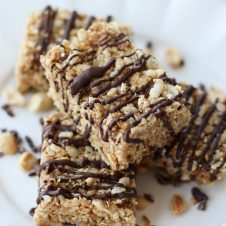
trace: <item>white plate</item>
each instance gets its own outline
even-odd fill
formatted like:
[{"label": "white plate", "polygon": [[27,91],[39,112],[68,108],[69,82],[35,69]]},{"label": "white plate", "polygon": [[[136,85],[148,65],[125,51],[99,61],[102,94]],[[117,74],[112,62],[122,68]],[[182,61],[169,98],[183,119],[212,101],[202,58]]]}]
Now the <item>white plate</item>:
[{"label": "white plate", "polygon": [[[117,17],[121,21],[130,23],[136,32],[136,42],[142,46],[148,39],[154,43],[155,53],[158,59],[167,70],[169,75],[175,75],[179,80],[196,84],[203,83],[207,85],[217,85],[224,89],[226,82],[226,30],[225,26],[226,16],[226,1],[222,0],[213,1],[209,0],[161,0],[157,1],[151,0],[113,0],[94,0],[90,1],[85,0],[73,2],[69,1],[54,1],[55,5],[73,6],[80,10],[100,15],[104,15],[109,12]],[[203,212],[197,210],[196,206],[191,206],[185,214],[179,217],[173,216],[169,209],[169,201],[171,196],[176,193],[181,194],[190,204],[191,189],[194,184],[188,184],[180,187],[162,186],[156,182],[152,174],[149,173],[138,177],[138,189],[140,194],[147,193],[153,194],[155,201],[143,212],[138,212],[137,216],[139,225],[142,225],[140,219],[143,214],[149,217],[154,225],[161,226],[224,226],[226,221],[225,210],[226,191],[225,193],[226,180],[211,187],[200,186],[210,197],[207,211]],[[0,226],[33,226],[32,220],[28,213],[29,209],[34,206],[37,193],[37,180],[29,177],[18,169],[18,156],[0,158]],[[0,12],[0,26],[1,30],[0,39],[0,60],[1,64],[0,71],[0,91],[7,86],[13,86],[15,82],[12,71],[15,60],[15,53],[21,40],[22,32],[27,15],[30,10],[45,6],[48,1],[41,0],[37,1],[33,0],[7,1],[0,0],[1,5]],[[0,111],[0,128],[17,129],[22,136],[28,135],[32,137],[36,144],[40,144],[41,128],[38,122],[40,115],[33,115],[25,109],[16,109],[16,118],[10,118],[2,111]],[[164,48],[173,46],[178,47],[185,58],[185,67],[177,71],[172,70],[164,63],[163,56]],[[0,97],[0,106],[4,102]],[[8,7],[13,3],[15,7]]]}]

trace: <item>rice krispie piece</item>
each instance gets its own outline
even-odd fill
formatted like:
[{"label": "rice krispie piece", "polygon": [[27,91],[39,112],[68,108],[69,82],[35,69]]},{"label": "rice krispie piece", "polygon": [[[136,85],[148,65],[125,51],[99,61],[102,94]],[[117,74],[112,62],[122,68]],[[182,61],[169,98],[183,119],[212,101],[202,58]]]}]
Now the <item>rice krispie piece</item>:
[{"label": "rice krispie piece", "polygon": [[190,110],[181,95],[182,89],[174,80],[167,77],[164,70],[158,67],[156,60],[151,56],[136,48],[128,35],[125,34],[123,28],[115,22],[94,22],[92,26],[87,30],[79,30],[77,38],[74,38],[72,42],[65,41],[60,45],[53,47],[41,60],[42,64],[46,70],[46,75],[50,85],[49,94],[54,100],[56,106],[63,112],[69,113],[75,118],[80,114],[80,128],[83,129],[88,122],[91,127],[91,131],[89,139],[92,144],[101,154],[104,161],[116,170],[127,168],[130,163],[138,163],[144,156],[149,154],[150,147],[162,147],[172,140],[175,135],[186,125],[190,119]]},{"label": "rice krispie piece", "polygon": [[157,150],[153,152],[149,159],[144,160],[143,164],[148,163],[154,166],[158,166],[164,170],[162,176],[169,179],[173,177],[179,182],[194,180],[203,183],[209,183],[215,180],[221,180],[226,175],[226,101],[226,97],[223,93],[216,89],[206,90],[204,86],[197,88],[187,85],[183,96],[191,103],[192,109],[192,117],[187,127],[183,129],[179,135],[175,137],[175,138],[171,145],[162,150]]},{"label": "rice krispie piece", "polygon": [[[69,40],[73,38],[77,33],[78,29],[82,28],[86,29],[97,19],[93,16],[88,16],[84,14],[77,13],[76,11],[73,11],[61,9],[54,9],[50,6],[48,6],[41,11],[33,12],[30,17],[26,28],[25,39],[22,47],[19,61],[16,69],[17,77],[19,85],[19,89],[21,92],[25,92],[31,89],[42,91],[48,91],[48,85],[47,81],[44,76],[44,71],[40,63],[40,55],[45,54],[47,50],[57,43],[61,42],[65,39]],[[101,18],[97,20],[105,20]]]},{"label": "rice krispie piece", "polygon": [[101,159],[99,154],[91,146],[88,140],[86,140],[87,136],[90,130],[88,126],[84,135],[79,135],[79,132],[73,119],[60,113],[53,113],[46,121],[44,127],[42,148],[41,151],[41,159],[39,189],[39,193],[37,201],[38,204],[33,216],[35,223],[39,226],[64,225],[88,226],[105,225],[117,225],[130,226],[135,225],[136,188],[135,179],[135,171],[133,166],[119,172],[111,170]]}]

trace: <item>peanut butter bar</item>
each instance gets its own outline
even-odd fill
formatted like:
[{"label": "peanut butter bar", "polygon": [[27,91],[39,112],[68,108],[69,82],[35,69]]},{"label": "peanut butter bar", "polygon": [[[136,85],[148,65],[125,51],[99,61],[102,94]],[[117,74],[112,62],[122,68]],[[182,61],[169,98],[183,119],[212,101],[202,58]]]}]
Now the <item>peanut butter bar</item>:
[{"label": "peanut butter bar", "polygon": [[[54,9],[48,5],[44,10],[32,13],[29,19],[26,29],[25,38],[21,51],[20,57],[16,71],[19,84],[19,88],[21,92],[25,92],[31,89],[42,91],[48,91],[48,84],[44,76],[44,71],[40,63],[40,55],[45,54],[47,50],[57,43],[61,42],[65,39],[69,40],[73,38],[77,33],[78,29],[82,28],[86,29],[97,19],[93,16],[89,16],[72,11],[61,9]],[[108,21],[112,19],[109,16]],[[102,18],[97,20],[103,20]]]},{"label": "peanut butter bar", "polygon": [[83,29],[77,32],[80,34],[71,42],[65,41],[60,45],[53,47],[41,60],[42,64],[46,70],[46,75],[50,84],[49,94],[54,100],[55,104],[61,111],[72,115],[76,119],[78,114],[81,114],[80,123],[80,129],[83,129],[88,122],[91,127],[91,131],[89,139],[92,144],[101,154],[104,161],[116,170],[127,168],[129,164],[138,163],[144,156],[149,154],[150,147],[162,147],[172,140],[175,135],[186,125],[190,119],[190,111],[181,95],[182,90],[180,86],[176,84],[175,80],[167,77],[163,69],[159,68],[155,59],[141,50],[136,48],[128,35],[124,33],[124,29],[115,22],[95,22],[87,31]]},{"label": "peanut butter bar", "polygon": [[39,187],[39,193],[37,201],[38,205],[34,212],[34,221],[38,226],[65,225],[87,226],[106,225],[120,225],[131,226],[135,225],[135,207],[136,203],[135,199],[136,195],[135,172],[133,166],[119,172],[113,171],[102,161],[98,152],[94,149],[86,138],[90,132],[88,124],[85,133],[81,135],[73,119],[60,113],[53,113],[45,122],[43,136],[43,140],[41,152],[41,165],[39,171],[40,176]]},{"label": "peanut butter bar", "polygon": [[183,96],[191,103],[192,109],[192,117],[187,127],[182,130],[175,138],[171,145],[169,145],[163,150],[156,150],[155,154],[153,152],[149,160],[152,166],[158,166],[165,169],[165,180],[168,176],[172,178],[173,177],[179,181],[186,181],[195,180],[202,183],[209,183],[216,180],[221,180],[226,174],[226,101],[226,96],[215,89],[216,90],[206,90],[204,86],[197,88],[187,85]]}]

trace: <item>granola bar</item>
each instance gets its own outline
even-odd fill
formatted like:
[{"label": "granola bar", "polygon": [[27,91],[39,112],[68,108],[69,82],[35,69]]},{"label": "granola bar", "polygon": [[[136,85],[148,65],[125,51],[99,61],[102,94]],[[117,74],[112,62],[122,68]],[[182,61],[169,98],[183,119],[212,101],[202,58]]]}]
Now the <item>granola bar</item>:
[{"label": "granola bar", "polygon": [[41,165],[39,171],[40,176],[39,187],[39,193],[37,201],[38,204],[33,216],[35,222],[38,226],[63,225],[89,226],[100,225],[121,225],[130,226],[135,225],[136,186],[135,181],[135,169],[132,165],[127,169],[117,172],[110,169],[101,159],[99,154],[94,149],[86,138],[88,134],[78,135],[80,134],[73,119],[60,113],[53,113],[46,121],[44,126],[42,147],[41,152]]},{"label": "granola bar", "polygon": [[168,77],[163,69],[159,68],[155,58],[136,48],[130,38],[124,31],[124,29],[115,22],[95,22],[87,31],[83,29],[78,32],[78,36],[71,42],[65,41],[60,45],[53,47],[41,60],[42,64],[46,70],[46,75],[50,85],[49,94],[54,100],[55,104],[61,111],[72,115],[76,119],[78,114],[81,115],[80,122],[80,128],[83,129],[88,122],[91,127],[91,131],[89,139],[92,144],[101,154],[104,161],[116,170],[127,168],[130,163],[138,163],[144,156],[149,154],[150,147],[161,147],[165,145],[187,124],[190,119],[190,111],[181,94],[182,90],[175,80]]},{"label": "granola bar", "polygon": [[226,175],[226,96],[218,91],[214,90],[208,90],[203,86],[196,88],[195,87],[186,85],[184,96],[190,103],[192,107],[192,117],[187,127],[182,130],[180,134],[176,137],[172,143],[162,150],[157,150],[153,152],[149,159],[144,160],[154,166],[158,166],[164,169],[163,175],[167,180],[167,175],[174,178],[178,181],[189,181],[194,180],[203,183],[209,183],[216,180],[221,180]]},{"label": "granola bar", "polygon": [[[89,16],[73,11],[62,9],[54,9],[50,6],[47,6],[46,8],[40,11],[34,12],[30,15],[26,29],[25,38],[16,70],[19,87],[20,92],[26,92],[32,89],[42,91],[48,91],[48,83],[44,76],[44,71],[40,63],[40,55],[45,54],[47,50],[57,43],[61,42],[65,39],[69,40],[73,38],[77,33],[78,29],[82,28],[87,29],[94,22],[92,21],[98,20],[93,16]],[[112,20],[108,18],[107,21]],[[105,20],[103,19],[97,19],[99,20]]]}]

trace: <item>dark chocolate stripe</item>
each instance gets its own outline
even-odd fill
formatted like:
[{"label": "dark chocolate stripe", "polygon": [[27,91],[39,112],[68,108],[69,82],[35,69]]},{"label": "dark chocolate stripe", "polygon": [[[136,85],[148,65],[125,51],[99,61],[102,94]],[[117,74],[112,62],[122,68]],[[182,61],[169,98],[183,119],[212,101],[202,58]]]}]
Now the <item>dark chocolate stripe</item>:
[{"label": "dark chocolate stripe", "polygon": [[188,101],[192,94],[196,89],[192,86],[188,86],[182,95],[183,95],[184,98]]},{"label": "dark chocolate stripe", "polygon": [[37,43],[37,46],[40,46],[40,48],[39,52],[37,56],[38,57],[39,57],[38,55],[45,54],[46,51],[50,41],[52,33],[54,22],[54,18],[56,14],[56,10],[55,12],[51,7],[52,6],[47,6],[44,11],[43,14],[43,18],[40,25],[40,37]]},{"label": "dark chocolate stripe", "polygon": [[[134,75],[136,73],[142,70],[143,70],[146,65],[146,63],[147,59],[151,56],[145,57],[146,56],[141,56],[138,60],[138,61],[132,64],[131,63],[123,66],[123,67],[112,77],[117,78],[108,84],[103,86],[102,87],[102,88],[97,91],[97,92],[92,95],[93,97],[97,97],[101,94],[110,89],[116,87],[124,82]],[[118,77],[123,70],[129,66],[131,66],[134,65],[133,68],[132,68],[123,74],[122,76]]]},{"label": "dark chocolate stripe", "polygon": [[96,19],[94,16],[90,16],[89,18],[86,26],[85,29],[88,30],[89,28],[93,23]]},{"label": "dark chocolate stripe", "polygon": [[92,79],[100,77],[104,75],[115,63],[115,59],[111,59],[105,66],[99,67],[93,67],[89,68],[76,77],[70,85],[71,93],[73,95],[77,94],[81,88],[82,89],[85,85],[86,87],[92,80]]},{"label": "dark chocolate stripe", "polygon": [[196,130],[195,129],[194,135],[193,135],[188,143],[191,143],[192,151],[191,155],[188,162],[188,170],[192,170],[193,162],[193,161],[195,157],[195,153],[198,143],[205,128],[208,124],[208,122],[211,117],[216,109],[216,103],[214,103],[214,104],[210,106],[202,119],[202,120],[200,124]]},{"label": "dark chocolate stripe", "polygon": [[71,14],[71,15],[69,19],[66,23],[65,25],[65,29],[63,39],[69,40],[70,38],[70,33],[74,26],[75,20],[77,16],[77,12],[75,11],[74,10]]},{"label": "dark chocolate stripe", "polygon": [[127,190],[125,192],[113,194],[109,193],[107,193],[92,195],[89,196],[81,194],[76,193],[76,191],[73,191],[69,189],[60,188],[58,187],[49,186],[47,187],[41,188],[37,201],[38,205],[42,200],[43,196],[46,195],[53,197],[62,195],[63,196],[67,199],[70,199],[82,197],[88,199],[104,199],[102,200],[111,199],[119,199],[136,197],[137,193],[136,189],[134,188],[127,188]]},{"label": "dark chocolate stripe", "polygon": [[170,84],[175,86],[176,84],[177,86],[177,83],[175,79],[173,78],[169,78],[166,74],[165,72],[164,74],[160,75],[159,78],[160,79]]},{"label": "dark chocolate stripe", "polygon": [[[202,150],[202,153],[199,158],[198,161],[199,164],[210,163],[210,161],[212,161],[214,153],[215,153],[216,148],[218,145],[220,138],[226,127],[226,109],[220,117],[219,121],[217,125],[210,136],[209,137],[207,141],[206,147]],[[209,160],[206,161],[205,158],[205,157],[208,152],[209,156]]]},{"label": "dark chocolate stripe", "polygon": [[185,155],[186,150],[190,147],[190,144],[187,144],[186,141],[187,138],[190,133],[191,132],[194,125],[194,123],[197,117],[198,117],[199,111],[205,100],[207,96],[207,94],[205,91],[199,98],[195,106],[193,106],[192,111],[192,117],[188,125],[185,129],[183,129],[178,139],[178,145],[177,149],[176,154],[175,164],[177,164],[181,165],[182,163],[182,156],[186,156]]},{"label": "dark chocolate stripe", "polygon": [[43,139],[49,138],[53,138],[56,132],[59,131],[66,131],[70,132],[77,133],[77,127],[74,125],[72,125],[68,126],[70,125],[55,124],[51,124],[46,126],[45,125],[43,132]]},{"label": "dark chocolate stripe", "polygon": [[39,171],[39,175],[41,171],[45,169],[49,169],[46,171],[51,172],[52,169],[53,171],[53,167],[58,166],[66,166],[76,168],[83,168],[87,166],[89,166],[96,169],[102,169],[104,168],[109,169],[109,166],[104,162],[100,160],[90,160],[86,158],[83,159],[83,160],[76,162],[70,161],[72,160],[62,159],[54,160],[50,160],[40,165]]},{"label": "dark chocolate stripe", "polygon": [[136,120],[128,127],[123,136],[124,140],[129,143],[139,143],[143,142],[142,140],[135,138],[131,138],[130,135],[131,129],[137,126],[142,120],[143,119],[148,118],[151,114],[156,115],[154,114],[158,114],[158,110],[164,107],[171,105],[173,102],[174,101],[180,97],[180,94],[172,99],[162,99],[153,103],[148,106],[152,108],[151,109],[143,113],[140,118]]}]

